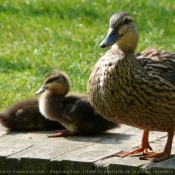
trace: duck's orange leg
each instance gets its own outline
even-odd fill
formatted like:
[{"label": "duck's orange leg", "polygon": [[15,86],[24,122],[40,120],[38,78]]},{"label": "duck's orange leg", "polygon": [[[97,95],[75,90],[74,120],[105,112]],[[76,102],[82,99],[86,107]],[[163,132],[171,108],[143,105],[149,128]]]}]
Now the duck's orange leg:
[{"label": "duck's orange leg", "polygon": [[166,144],[163,152],[157,153],[149,153],[144,156],[141,156],[140,159],[150,159],[154,162],[157,162],[167,159],[171,153],[172,143],[174,135],[174,130],[169,130],[168,132],[168,136]]},{"label": "duck's orange leg", "polygon": [[58,137],[70,136],[74,136],[78,134],[77,133],[69,131],[70,130],[64,129],[66,130],[59,130],[55,132],[52,134],[47,135],[49,138]]},{"label": "duck's orange leg", "polygon": [[148,141],[149,131],[143,131],[142,140],[141,146],[140,147],[135,149],[130,152],[123,152],[117,153],[117,156],[121,156],[123,158],[127,156],[134,155],[138,153],[142,153],[142,155],[148,153],[148,148],[151,152],[152,150],[151,146],[150,146]]},{"label": "duck's orange leg", "polygon": [[171,148],[174,135],[174,130],[169,130],[168,133],[168,138],[166,144],[166,145],[163,152],[159,153],[151,152],[148,152],[148,148],[151,151],[152,151],[152,149],[148,142],[149,131],[144,131],[143,134],[142,139],[142,143],[140,147],[128,153],[121,153],[121,152],[117,154],[117,156],[121,156],[121,154],[123,158],[124,157],[136,154],[137,153],[142,153],[140,152],[144,153],[141,155],[144,155],[140,157],[140,159],[145,160],[145,159],[149,159],[154,162],[158,162],[164,160],[168,158],[171,152]]}]

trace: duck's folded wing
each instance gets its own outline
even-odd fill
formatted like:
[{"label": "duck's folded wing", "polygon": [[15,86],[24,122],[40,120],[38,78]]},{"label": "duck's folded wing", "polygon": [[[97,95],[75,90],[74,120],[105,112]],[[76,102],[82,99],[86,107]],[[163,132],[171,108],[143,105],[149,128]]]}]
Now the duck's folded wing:
[{"label": "duck's folded wing", "polygon": [[160,50],[152,49],[148,49],[140,53],[137,53],[136,56],[138,60],[144,68],[144,70],[150,75],[156,76],[154,75],[156,75],[161,77],[169,82],[173,85],[175,85],[175,52],[169,52]]}]

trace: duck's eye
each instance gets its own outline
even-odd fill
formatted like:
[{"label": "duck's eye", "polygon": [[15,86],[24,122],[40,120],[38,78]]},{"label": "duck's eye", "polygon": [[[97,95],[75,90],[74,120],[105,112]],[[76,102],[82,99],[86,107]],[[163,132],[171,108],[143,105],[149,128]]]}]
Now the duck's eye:
[{"label": "duck's eye", "polygon": [[132,20],[130,20],[127,18],[126,18],[123,23],[126,24],[127,24]]},{"label": "duck's eye", "polygon": [[54,78],[48,79],[49,80],[45,83],[50,83],[54,82],[54,81],[59,79],[59,77]]},{"label": "duck's eye", "polygon": [[46,84],[51,82],[51,79],[49,79],[46,83]]}]

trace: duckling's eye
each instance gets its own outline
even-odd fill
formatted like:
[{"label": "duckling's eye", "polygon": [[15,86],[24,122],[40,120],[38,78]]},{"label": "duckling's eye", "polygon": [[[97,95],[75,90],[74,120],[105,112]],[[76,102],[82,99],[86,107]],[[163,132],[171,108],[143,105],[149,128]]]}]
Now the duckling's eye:
[{"label": "duckling's eye", "polygon": [[59,79],[59,77],[55,78],[53,78],[48,80],[46,83],[47,85],[47,83],[51,83],[54,82],[54,81]]},{"label": "duckling's eye", "polygon": [[127,18],[126,18],[123,23],[125,24],[129,24],[127,23],[131,22],[131,20]]},{"label": "duckling's eye", "polygon": [[51,83],[52,82],[50,78],[48,81],[47,80],[45,84]]}]

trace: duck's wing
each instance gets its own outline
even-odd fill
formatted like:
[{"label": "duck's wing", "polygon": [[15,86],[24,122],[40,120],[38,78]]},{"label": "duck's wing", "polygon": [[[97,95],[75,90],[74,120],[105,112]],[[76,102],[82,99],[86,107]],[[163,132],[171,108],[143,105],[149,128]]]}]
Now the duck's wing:
[{"label": "duck's wing", "polygon": [[138,53],[137,52],[136,57],[141,64],[147,72],[157,75],[168,81],[173,85],[175,86],[175,52],[169,52],[160,50],[152,49],[148,49],[140,53]]}]

